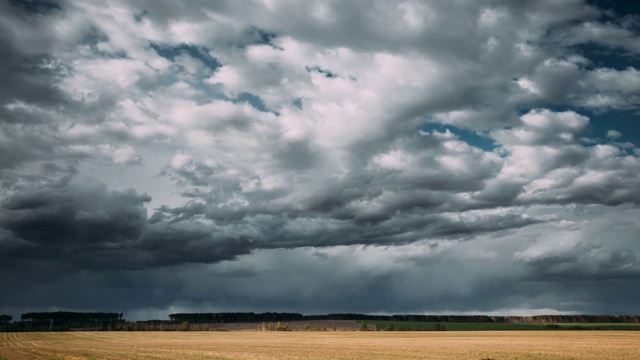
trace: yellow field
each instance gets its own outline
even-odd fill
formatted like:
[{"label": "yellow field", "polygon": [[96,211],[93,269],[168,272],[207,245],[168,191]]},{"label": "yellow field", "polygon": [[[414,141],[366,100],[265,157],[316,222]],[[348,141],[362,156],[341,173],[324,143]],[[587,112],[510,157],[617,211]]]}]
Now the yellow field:
[{"label": "yellow field", "polygon": [[0,359],[270,359],[483,359],[640,359],[640,332],[626,331],[587,331],[447,332],[272,332],[240,331],[236,332],[77,332],[55,333],[0,333]]}]

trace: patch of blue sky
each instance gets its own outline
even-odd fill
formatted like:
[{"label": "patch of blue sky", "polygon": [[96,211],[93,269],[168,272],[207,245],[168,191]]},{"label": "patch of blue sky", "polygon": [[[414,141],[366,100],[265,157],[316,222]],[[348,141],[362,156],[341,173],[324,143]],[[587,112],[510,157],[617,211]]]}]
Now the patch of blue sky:
[{"label": "patch of blue sky", "polygon": [[[258,96],[244,91],[234,98],[226,97],[219,84],[209,84],[199,79],[194,79],[197,81],[190,81],[189,86],[198,91],[200,95],[196,95],[195,98],[198,102],[206,103],[214,99],[225,100],[236,104],[247,103],[256,109],[262,112],[271,112],[279,116],[279,113],[271,111],[268,109],[262,99]],[[164,86],[170,86],[180,79],[172,74],[161,76],[161,81]]]},{"label": "patch of blue sky", "polygon": [[605,140],[610,130],[618,131],[621,137],[615,138],[615,142],[628,142],[640,147],[640,112],[637,110],[614,110],[601,113],[585,110],[580,113],[590,118],[591,137]]},{"label": "patch of blue sky", "polygon": [[231,100],[235,103],[242,103],[246,102],[256,109],[262,112],[267,112],[269,111],[265,105],[261,98],[251,93],[244,92],[240,94],[233,100]]},{"label": "patch of blue sky", "polygon": [[149,13],[147,12],[149,11],[145,10],[138,14],[134,14],[134,19],[138,22],[142,21],[142,19]]},{"label": "patch of blue sky", "polygon": [[311,67],[306,65],[305,70],[310,73],[313,72],[317,72],[324,75],[326,77],[331,79],[337,77],[337,75],[328,70],[322,68],[318,66]]},{"label": "patch of blue sky", "polygon": [[296,99],[292,100],[292,105],[298,108],[299,109],[303,109],[303,107],[302,98],[294,98]]},{"label": "patch of blue sky", "polygon": [[184,43],[172,46],[170,45],[151,42],[150,47],[154,49],[159,55],[171,61],[175,61],[175,57],[179,56],[183,54],[187,54],[193,58],[201,61],[206,66],[215,71],[222,65],[218,60],[210,55],[208,49],[202,46],[197,46]]},{"label": "patch of blue sky", "polygon": [[590,60],[590,63],[585,67],[588,71],[596,68],[609,68],[617,70],[624,70],[630,67],[640,69],[640,56],[637,54],[632,54],[623,49],[615,49],[595,44],[581,44],[573,47],[573,50],[577,53]]},{"label": "patch of blue sky", "polygon": [[81,44],[88,45],[92,50],[96,54],[102,57],[109,58],[126,58],[127,54],[124,50],[108,52],[100,49],[99,44],[105,42],[110,41],[107,35],[99,31],[95,28],[93,28],[87,32],[80,41]]},{"label": "patch of blue sky", "polygon": [[62,10],[61,6],[57,2],[53,1],[41,0],[9,0],[11,5],[21,7],[28,11],[28,12],[41,14],[55,9],[58,10]]},{"label": "patch of blue sky", "polygon": [[427,123],[422,126],[420,130],[430,133],[434,131],[441,132],[445,132],[447,129],[461,140],[474,147],[479,148],[485,151],[492,151],[497,148],[497,144],[488,136],[485,134],[456,127],[451,125],[438,123]]},{"label": "patch of blue sky", "polygon": [[249,34],[253,41],[252,41],[251,45],[270,45],[275,47],[272,42],[278,35],[275,33],[264,30],[254,26],[250,26],[247,30]]},{"label": "patch of blue sky", "polygon": [[[589,126],[581,136],[594,140],[584,145],[593,145],[613,141],[607,136],[610,130],[619,132],[622,135],[614,140],[617,142],[629,142],[635,144],[636,146],[640,145],[640,111],[636,109],[630,110],[615,110],[599,111],[578,107],[574,107],[552,104],[545,104],[536,107],[543,108],[556,112],[573,111],[581,115],[589,118]],[[529,112],[532,108],[522,108],[517,111],[519,116],[523,115]]]},{"label": "patch of blue sky", "polygon": [[626,14],[627,15],[633,14],[637,15],[640,14],[640,2],[632,0],[587,0],[587,2],[600,8],[604,10],[610,10],[614,11],[616,15]]}]

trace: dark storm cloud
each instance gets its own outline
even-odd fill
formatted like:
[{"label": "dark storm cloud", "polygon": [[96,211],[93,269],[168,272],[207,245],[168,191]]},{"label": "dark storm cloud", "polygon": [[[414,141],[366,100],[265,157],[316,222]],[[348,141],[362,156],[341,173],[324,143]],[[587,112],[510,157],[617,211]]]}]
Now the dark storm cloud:
[{"label": "dark storm cloud", "polygon": [[169,224],[158,222],[148,223],[144,204],[152,199],[147,194],[139,194],[133,190],[110,191],[102,184],[91,182],[74,182],[54,187],[31,189],[27,192],[19,192],[9,197],[2,205],[0,223],[5,231],[2,237],[3,263],[15,263],[20,260],[58,262],[72,268],[102,270],[160,267],[188,262],[210,263],[234,258],[240,254],[249,253],[251,240],[230,234],[217,234],[209,227],[192,223]]},{"label": "dark storm cloud", "polygon": [[16,236],[36,245],[56,247],[66,244],[72,245],[87,241],[99,243],[109,242],[116,243],[126,239],[139,237],[141,227],[146,218],[142,203],[151,199],[147,196],[139,195],[132,191],[124,192],[108,192],[105,186],[79,185],[60,188],[38,189],[30,189],[29,193],[19,193],[9,198],[2,206],[6,216],[2,225]]},{"label": "dark storm cloud", "polygon": [[[613,217],[602,214],[586,214],[581,216],[591,217],[589,222],[579,227],[574,224],[567,224],[565,229],[569,231],[569,236],[561,237],[552,235],[548,238],[539,238],[526,250],[516,253],[516,260],[526,266],[528,270],[528,278],[533,281],[551,281],[555,282],[590,281],[636,280],[640,278],[640,269],[638,255],[638,245],[635,239],[635,211],[625,210]],[[611,236],[612,231],[615,235]]]},{"label": "dark storm cloud", "polygon": [[[96,260],[87,258],[91,254],[106,258],[110,257],[109,253],[125,246],[139,237],[146,221],[145,209],[141,205],[149,200],[148,196],[139,195],[132,191],[124,192],[109,192],[103,184],[78,184],[63,184],[59,186],[39,189],[31,189],[27,192],[17,193],[7,199],[2,205],[2,227],[8,231],[10,237],[22,240],[23,246],[15,251],[27,258],[40,258],[68,262],[73,259],[81,263],[85,262],[89,264]],[[12,255],[5,253],[5,258]]]},{"label": "dark storm cloud", "polygon": [[[49,263],[59,263],[69,268],[98,270],[155,268],[187,263],[211,263],[233,259],[257,249],[305,247],[311,244],[318,247],[355,244],[374,245],[408,244],[428,237],[451,238],[471,238],[480,234],[520,228],[541,221],[513,214],[476,216],[472,214],[454,217],[425,213],[420,215],[409,212],[395,216],[368,216],[347,220],[338,220],[312,212],[288,213],[289,218],[283,218],[279,211],[259,211],[259,207],[252,213],[245,213],[241,216],[233,210],[221,209],[216,213],[194,204],[181,209],[161,209],[148,219],[143,205],[152,199],[133,190],[110,191],[103,184],[86,180],[75,180],[17,192],[3,201],[0,219],[3,231],[2,240],[2,257],[7,268],[15,266],[21,261],[43,261]],[[191,220],[201,216],[216,222],[209,225]],[[419,202],[410,206],[421,206]]]},{"label": "dark storm cloud", "polygon": [[595,258],[589,255],[590,252],[597,253],[598,249],[596,246],[590,249],[581,249],[585,252],[566,253],[532,261],[528,265],[532,267],[532,280],[560,280],[564,281],[583,280],[637,279],[640,277],[640,269],[637,265],[639,261],[637,254],[628,250],[624,250],[613,253],[606,254],[604,258]]},{"label": "dark storm cloud", "polygon": [[[97,101],[91,104],[71,98],[61,87],[61,81],[71,73],[70,67],[55,54],[59,41],[51,31],[50,27],[52,22],[62,19],[64,13],[63,9],[48,2],[25,2],[17,1],[10,4],[3,2],[0,6],[1,20],[0,45],[0,140],[0,167],[3,172],[26,164],[44,161],[58,161],[64,166],[95,155],[72,148],[76,144],[84,144],[84,140],[69,139],[64,133],[75,126],[75,121],[79,118],[90,123],[103,120],[104,108],[114,106],[113,96],[106,90],[97,96]],[[121,139],[128,137],[112,129],[103,133],[108,138]],[[6,173],[2,177],[13,176]]]},{"label": "dark storm cloud", "polygon": [[[265,251],[252,257],[252,265],[241,262],[221,263],[213,267],[199,266],[182,266],[152,273],[99,275],[90,278],[100,281],[100,293],[106,296],[98,303],[126,304],[139,303],[155,309],[164,317],[169,306],[179,309],[203,309],[208,311],[266,309],[281,311],[293,310],[311,313],[328,313],[337,308],[352,312],[406,312],[411,313],[423,311],[447,313],[465,310],[474,313],[517,313],[517,309],[537,309],[542,312],[564,311],[605,312],[633,308],[633,287],[627,288],[627,295],[621,296],[625,285],[637,283],[637,279],[618,280],[590,279],[519,279],[519,270],[509,266],[511,270],[488,272],[482,261],[467,260],[463,265],[440,253],[439,259],[418,267],[388,268],[395,260],[393,254],[383,258],[368,256],[380,262],[361,268],[357,267],[358,258],[332,255],[317,258],[312,251]],[[458,272],[447,280],[437,280],[445,272],[452,272],[456,267]],[[87,294],[70,289],[70,293],[81,299],[90,300]],[[125,291],[132,296],[127,302],[117,295],[117,291]],[[150,299],[145,299],[141,289],[156,294]],[[85,306],[81,300],[68,298],[78,306]],[[282,301],[282,294],[287,294],[287,301]],[[307,286],[311,280],[315,286]],[[603,306],[610,301],[611,307]],[[345,302],[345,297],[354,300]],[[35,300],[24,299],[35,304]]]},{"label": "dark storm cloud", "polygon": [[[13,167],[24,162],[51,157],[52,148],[57,144],[48,134],[55,125],[50,123],[50,114],[45,110],[52,107],[65,105],[65,97],[54,85],[61,69],[57,67],[54,60],[48,55],[49,43],[53,39],[48,35],[45,22],[41,18],[20,9],[22,2],[16,2],[12,5],[4,2],[0,6],[0,29],[0,112],[0,168],[5,169]],[[26,104],[31,104],[36,107],[35,111],[28,111]],[[41,3],[35,2],[31,6],[39,7]]]}]

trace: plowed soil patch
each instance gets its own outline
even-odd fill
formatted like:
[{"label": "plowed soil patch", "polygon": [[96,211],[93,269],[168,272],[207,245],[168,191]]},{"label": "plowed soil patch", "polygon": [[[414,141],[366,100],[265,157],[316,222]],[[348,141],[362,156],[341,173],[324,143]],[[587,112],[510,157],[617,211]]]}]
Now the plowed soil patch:
[{"label": "plowed soil patch", "polygon": [[0,359],[210,359],[455,359],[635,359],[640,359],[640,332],[626,331],[562,331],[436,332],[291,331],[287,332],[237,331],[223,332],[215,331],[197,332],[76,332],[54,333],[0,333]]}]

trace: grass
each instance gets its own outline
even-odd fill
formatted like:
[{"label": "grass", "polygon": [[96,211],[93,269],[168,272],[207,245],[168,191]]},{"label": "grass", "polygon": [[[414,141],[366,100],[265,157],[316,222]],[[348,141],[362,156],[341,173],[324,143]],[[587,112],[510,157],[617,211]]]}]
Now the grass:
[{"label": "grass", "polygon": [[364,322],[375,326],[380,330],[388,329],[391,323],[394,331],[427,331],[434,330],[438,323],[448,331],[506,331],[529,330],[640,330],[640,324],[622,323],[583,323],[579,324],[571,323],[565,323],[555,324],[559,328],[550,327],[546,324],[538,324],[526,323],[522,324],[514,323],[457,323],[443,322],[439,323],[429,322],[407,322],[385,321],[366,321]]},{"label": "grass", "polygon": [[453,331],[433,332],[366,332],[354,331],[322,332],[304,331],[282,332],[245,331],[225,332],[198,331],[184,332],[84,332],[44,333],[0,333],[0,358],[17,359],[187,359],[335,359],[345,360],[370,359],[376,360],[389,359],[545,359],[640,359],[640,332],[618,331],[569,331],[504,331],[462,332]]}]

